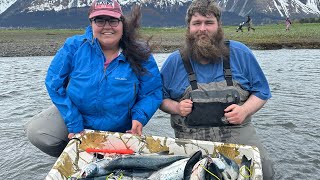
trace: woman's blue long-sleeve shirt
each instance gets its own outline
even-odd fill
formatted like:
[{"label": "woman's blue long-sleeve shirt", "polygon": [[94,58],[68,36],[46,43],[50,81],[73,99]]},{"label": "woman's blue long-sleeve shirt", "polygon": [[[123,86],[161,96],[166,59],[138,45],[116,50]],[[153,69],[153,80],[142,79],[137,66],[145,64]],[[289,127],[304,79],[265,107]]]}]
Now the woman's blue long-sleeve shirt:
[{"label": "woman's blue long-sleeve shirt", "polygon": [[137,120],[145,126],[160,105],[162,100],[162,86],[160,73],[155,60],[152,55],[142,65],[149,73],[140,76],[135,74],[128,61],[122,53],[115,59],[110,64],[106,70],[104,68],[105,57],[97,40],[92,37],[92,30],[89,25],[84,35],[79,35],[68,38],[63,46],[57,53],[51,63],[48,70],[45,82],[49,96],[60,112],[67,126],[69,133],[80,133],[84,128],[98,130],[122,132],[131,129],[132,124],[132,120]]}]

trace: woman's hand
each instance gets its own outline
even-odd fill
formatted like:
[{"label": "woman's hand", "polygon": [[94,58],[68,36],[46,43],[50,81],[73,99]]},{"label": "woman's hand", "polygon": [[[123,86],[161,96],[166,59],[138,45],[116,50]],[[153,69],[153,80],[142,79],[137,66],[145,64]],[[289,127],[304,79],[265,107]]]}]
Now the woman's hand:
[{"label": "woman's hand", "polygon": [[[68,139],[72,139],[75,135],[75,133],[69,133],[68,135]],[[84,135],[84,130],[80,132],[81,137],[83,135]]]},{"label": "woman's hand", "polygon": [[143,126],[140,122],[136,120],[132,120],[132,126],[131,130],[125,131],[128,133],[129,133],[141,136],[142,134],[142,130]]}]

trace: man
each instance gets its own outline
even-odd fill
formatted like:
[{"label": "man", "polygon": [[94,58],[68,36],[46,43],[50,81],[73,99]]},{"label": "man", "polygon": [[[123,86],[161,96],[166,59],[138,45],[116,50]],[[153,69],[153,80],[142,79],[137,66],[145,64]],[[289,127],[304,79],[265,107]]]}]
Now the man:
[{"label": "man", "polygon": [[225,43],[221,22],[221,16],[219,8],[213,1],[207,0],[195,0],[191,4],[187,11],[186,20],[187,25],[186,44],[184,48],[171,54],[161,68],[161,73],[163,80],[164,99],[160,108],[165,112],[171,114],[171,124],[175,132],[176,138],[194,139],[221,142],[251,145],[257,146],[260,150],[263,167],[264,179],[273,179],[273,169],[267,153],[256,134],[255,129],[251,121],[251,116],[261,108],[271,96],[268,83],[256,59],[250,49],[240,42],[232,41]]},{"label": "man", "polygon": [[253,28],[253,25],[251,17],[250,17],[248,14],[246,23],[248,26],[248,30],[249,32],[251,28],[254,32],[255,30],[255,28]]}]

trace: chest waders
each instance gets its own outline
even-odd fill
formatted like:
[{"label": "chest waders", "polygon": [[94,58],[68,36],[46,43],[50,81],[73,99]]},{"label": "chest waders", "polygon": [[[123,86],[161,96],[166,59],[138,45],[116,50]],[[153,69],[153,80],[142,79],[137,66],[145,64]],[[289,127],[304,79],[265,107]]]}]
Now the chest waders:
[{"label": "chest waders", "polygon": [[183,117],[177,114],[171,114],[171,125],[174,130],[176,138],[201,140],[219,142],[250,145],[255,146],[259,149],[262,163],[263,177],[264,180],[272,180],[274,175],[273,164],[269,157],[267,152],[257,135],[254,127],[251,121],[251,116],[248,116],[241,125],[231,125],[226,122],[224,116],[224,109],[232,104],[242,105],[247,100],[250,95],[250,93],[242,88],[239,82],[232,80],[232,73],[230,67],[230,62],[229,58],[225,60],[222,59],[225,81],[206,83],[197,83],[196,74],[194,73],[189,59],[184,58],[183,61],[188,74],[190,85],[185,91],[183,96],[179,101],[179,102],[185,99],[191,99],[193,102],[193,107],[192,112],[187,117]]},{"label": "chest waders", "polygon": [[235,143],[240,142],[234,137],[239,137],[239,132],[231,133],[231,129],[238,129],[251,121],[251,116],[247,117],[241,125],[236,125],[230,124],[225,120],[224,113],[224,109],[228,107],[229,105],[234,104],[242,105],[248,98],[250,94],[241,87],[240,83],[232,79],[232,73],[230,67],[230,62],[229,58],[225,59],[221,58],[221,63],[223,63],[223,68],[225,80],[220,82],[200,83],[197,82],[195,73],[188,58],[182,57],[183,64],[188,74],[190,85],[185,91],[182,98],[179,101],[186,99],[191,99],[193,103],[192,111],[186,118],[176,114],[171,116],[171,125],[175,132],[175,136],[178,138],[193,139],[214,141]]},{"label": "chest waders", "polygon": [[[224,87],[215,83],[201,84],[198,86],[195,73],[194,72],[191,65],[190,60],[183,60],[183,64],[188,74],[188,78],[192,89],[189,93],[189,97],[193,102],[192,112],[187,116],[184,122],[186,126],[191,127],[210,127],[229,126],[233,125],[225,121],[224,114],[224,109],[233,104],[240,104],[240,93],[234,88],[229,88],[233,86],[232,75],[229,61],[223,62],[223,69],[227,87]],[[223,61],[223,58],[220,59]]]}]

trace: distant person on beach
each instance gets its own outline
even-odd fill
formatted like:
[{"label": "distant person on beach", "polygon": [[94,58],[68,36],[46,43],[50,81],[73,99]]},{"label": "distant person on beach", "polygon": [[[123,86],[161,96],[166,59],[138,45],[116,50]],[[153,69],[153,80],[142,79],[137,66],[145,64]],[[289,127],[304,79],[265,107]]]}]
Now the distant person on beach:
[{"label": "distant person on beach", "polygon": [[252,122],[252,117],[256,112],[260,110],[271,96],[270,89],[266,78],[254,55],[250,49],[242,43],[235,41],[225,41],[222,27],[221,16],[221,12],[217,4],[212,0],[194,0],[188,8],[186,16],[187,29],[185,46],[179,50],[172,53],[164,63],[161,69],[161,73],[163,84],[164,99],[161,105],[160,109],[165,112],[171,114],[171,125],[177,138],[202,140],[218,142],[231,143],[250,145],[258,147],[261,155],[263,175],[265,180],[273,179],[274,173],[272,163],[268,155],[266,150],[260,141]]},{"label": "distant person on beach", "polygon": [[137,36],[141,14],[140,7],[134,6],[129,17],[123,15],[120,4],[114,0],[97,0],[92,3],[88,16],[90,23],[84,35],[78,35],[68,38],[65,43],[59,50],[49,66],[45,82],[48,93],[55,106],[31,120],[27,126],[27,135],[31,143],[47,154],[58,157],[61,153],[70,139],[77,133],[84,134],[84,129],[88,129],[137,134],[141,136],[142,130],[159,107],[162,101],[162,86],[160,73],[148,43],[137,41]]},{"label": "distant person on beach", "polygon": [[290,19],[288,18],[290,17],[287,17],[285,22],[286,26],[286,31],[289,31],[292,23]]},{"label": "distant person on beach", "polygon": [[255,30],[255,28],[253,28],[253,25],[251,17],[248,15],[247,17],[247,21],[244,23],[246,23],[248,27],[248,31],[250,31],[252,29],[254,32]]}]

